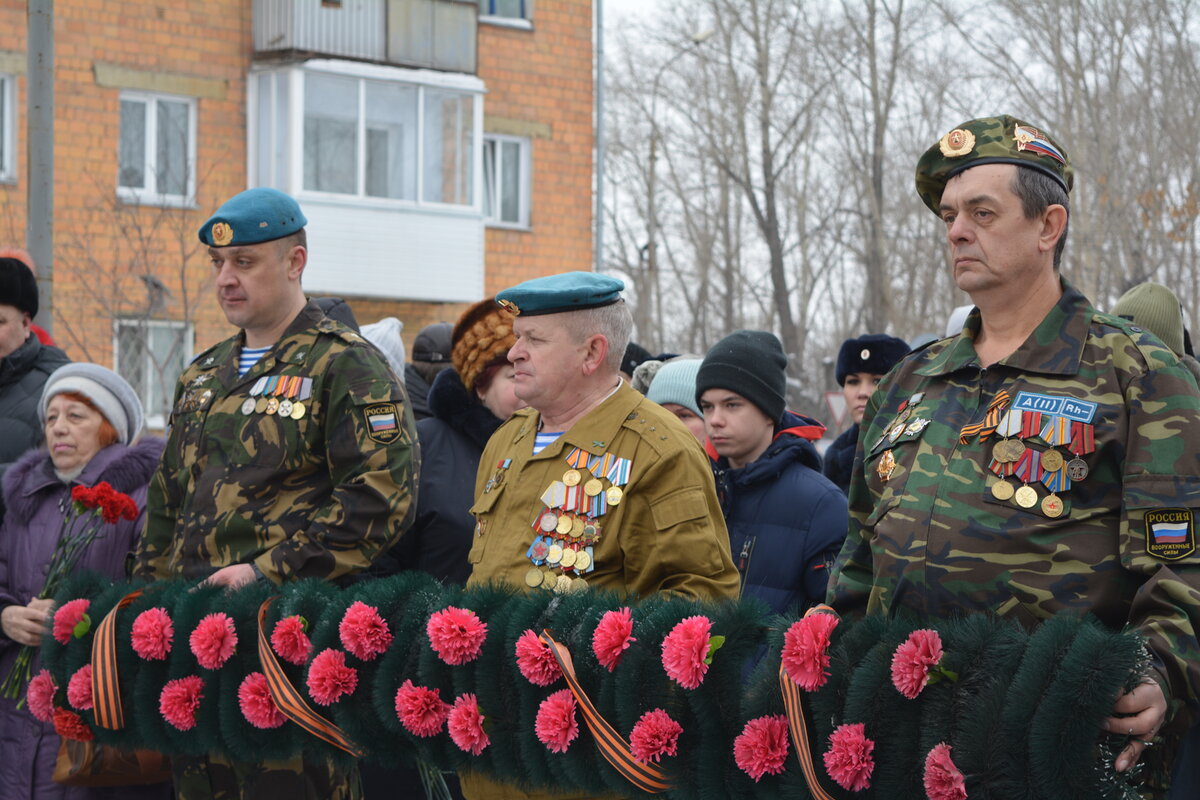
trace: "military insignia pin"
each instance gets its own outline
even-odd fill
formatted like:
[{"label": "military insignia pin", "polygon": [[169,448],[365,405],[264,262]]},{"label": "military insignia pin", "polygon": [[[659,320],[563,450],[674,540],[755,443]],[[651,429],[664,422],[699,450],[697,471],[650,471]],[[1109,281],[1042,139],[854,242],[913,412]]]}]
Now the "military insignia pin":
[{"label": "military insignia pin", "polygon": [[962,157],[970,153],[974,148],[976,141],[974,134],[970,130],[960,129],[954,129],[942,137],[939,143],[939,148],[942,155],[948,158]]},{"label": "military insignia pin", "polygon": [[1050,157],[1066,165],[1065,156],[1044,136],[1037,130],[1028,126],[1016,126],[1014,130],[1014,138],[1017,144],[1018,151],[1027,151]]},{"label": "military insignia pin", "polygon": [[233,232],[231,226],[223,222],[218,222],[213,224],[211,231],[211,237],[215,246],[227,246],[233,241]]},{"label": "military insignia pin", "polygon": [[515,316],[519,316],[521,312],[518,306],[510,300],[504,299],[498,299],[497,302],[501,307],[510,313]]},{"label": "military insignia pin", "polygon": [[1153,557],[1168,561],[1180,560],[1193,554],[1196,549],[1193,510],[1186,508],[1151,509],[1145,513],[1146,543],[1147,552]]}]

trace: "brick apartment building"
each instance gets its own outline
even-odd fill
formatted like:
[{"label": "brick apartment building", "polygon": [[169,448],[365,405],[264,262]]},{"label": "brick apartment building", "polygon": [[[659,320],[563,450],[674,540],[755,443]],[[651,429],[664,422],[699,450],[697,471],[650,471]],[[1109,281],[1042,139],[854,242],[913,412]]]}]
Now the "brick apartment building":
[{"label": "brick apartment building", "polygon": [[[565,269],[592,268],[593,71],[592,0],[55,0],[54,338],[74,358],[116,367],[141,390],[153,425],[161,425],[175,377],[189,358],[231,331],[213,297],[210,265],[195,236],[197,228],[225,198],[250,186],[275,186],[298,197],[310,221],[306,292],[347,298],[361,323],[393,315],[404,321],[406,343],[428,322],[455,319],[463,305],[520,280]],[[25,0],[0,0],[0,245],[23,246],[26,220]]]}]

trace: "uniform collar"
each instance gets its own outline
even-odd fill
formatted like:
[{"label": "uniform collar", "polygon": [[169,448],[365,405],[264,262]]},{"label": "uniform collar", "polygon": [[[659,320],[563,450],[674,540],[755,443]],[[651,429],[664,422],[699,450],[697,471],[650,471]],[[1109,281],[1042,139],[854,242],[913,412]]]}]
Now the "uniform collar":
[{"label": "uniform collar", "polygon": [[[1093,310],[1087,298],[1067,281],[1060,277],[1063,293],[1059,300],[1020,347],[991,368],[1006,367],[1022,373],[1036,373],[1056,375],[1073,375],[1078,373]],[[979,308],[973,308],[967,318],[962,332],[915,370],[916,374],[928,377],[943,376],[968,367],[980,368],[980,361],[973,344],[982,324]]]},{"label": "uniform collar", "polygon": [[223,386],[233,388],[244,383],[250,382],[269,372],[279,364],[304,364],[319,331],[324,329],[323,322],[328,322],[331,330],[338,325],[331,320],[326,320],[324,313],[316,303],[310,299],[297,315],[280,338],[243,377],[238,375],[237,355],[244,346],[246,333],[242,331],[216,347],[195,365],[201,373],[213,373]]},{"label": "uniform collar", "polygon": [[[617,390],[589,412],[568,430],[564,432],[551,444],[531,458],[535,459],[558,457],[564,449],[578,447],[596,456],[606,452],[622,426],[638,417],[634,410],[645,398],[622,380]],[[536,433],[539,416],[536,412],[528,411],[514,443]]]}]

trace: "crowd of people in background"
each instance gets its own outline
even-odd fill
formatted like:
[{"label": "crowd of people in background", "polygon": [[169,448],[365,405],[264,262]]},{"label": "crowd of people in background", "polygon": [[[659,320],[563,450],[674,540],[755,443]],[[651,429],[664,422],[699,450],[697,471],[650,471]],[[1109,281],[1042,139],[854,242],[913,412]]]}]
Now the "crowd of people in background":
[{"label": "crowd of people in background", "polygon": [[[598,586],[634,596],[669,590],[702,599],[751,598],[777,613],[803,611],[828,601],[842,612],[886,612],[888,608],[996,610],[998,580],[1016,585],[1004,611],[1026,621],[1061,608],[1090,610],[1115,625],[1142,625],[1150,638],[1154,672],[1115,706],[1134,739],[1117,768],[1126,768],[1167,735],[1183,739],[1186,723],[1171,728],[1166,703],[1195,704],[1195,638],[1160,625],[1162,614],[1195,619],[1194,555],[1158,546],[1150,508],[1200,505],[1195,449],[1155,465],[1164,449],[1137,412],[1159,397],[1190,445],[1199,443],[1200,373],[1177,296],[1165,285],[1140,284],[1102,315],[1057,273],[1072,174],[1062,149],[1035,129],[1006,117],[965,122],[935,145],[918,166],[918,192],[945,226],[959,284],[973,299],[942,336],[914,347],[884,331],[864,331],[841,344],[835,368],[849,423],[839,434],[788,402],[787,353],[770,331],[735,330],[702,354],[651,354],[630,340],[632,323],[619,280],[593,273],[568,273],[529,281],[470,305],[455,322],[433,323],[416,334],[407,363],[397,318],[360,326],[344,301],[305,298],[300,281],[307,258],[303,213],[292,197],[258,188],[229,199],[200,230],[213,264],[218,301],[237,334],[198,355],[180,379],[166,441],[145,431],[141,403],[127,381],[100,365],[77,363],[33,333],[38,297],[31,263],[0,256],[0,514],[0,670],[7,672],[19,646],[40,643],[52,601],[38,597],[72,487],[105,481],[136,498],[140,516],[92,543],[77,566],[112,576],[185,577],[233,586],[256,580],[370,580],[419,569],[456,586],[492,581],[564,593]],[[297,797],[359,797],[357,768],[302,757],[283,763],[241,764],[199,755],[173,764],[176,795],[187,799],[284,791]],[[7,699],[0,699],[0,795],[7,797],[100,797],[102,790],[62,788],[50,781],[59,747],[53,730]],[[1109,534],[1103,547],[1076,545],[1082,573],[1120,583],[1127,595],[1097,587],[1047,599],[1042,580],[1008,567],[1029,558],[1031,574],[1049,569],[1025,538],[1073,536],[1071,503],[1080,529]],[[1076,439],[1028,425],[1037,403],[1058,400],[1074,384],[1082,415],[1061,417]],[[367,798],[420,790],[417,775],[364,765],[361,779]],[[454,797],[542,797],[466,774]],[[1142,581],[1159,586],[1179,607],[1132,600]],[[981,568],[992,551],[1006,553],[1005,569]],[[1176,772],[1176,792],[1194,788],[1190,773]],[[168,786],[157,784],[138,796],[167,796]]]}]

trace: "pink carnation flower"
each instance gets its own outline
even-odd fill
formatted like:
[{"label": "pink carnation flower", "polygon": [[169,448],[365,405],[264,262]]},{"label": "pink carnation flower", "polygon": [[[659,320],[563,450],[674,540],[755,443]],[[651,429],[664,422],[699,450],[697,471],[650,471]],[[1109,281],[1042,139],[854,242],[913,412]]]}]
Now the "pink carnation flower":
[{"label": "pink carnation flower", "polygon": [[569,689],[562,689],[548,696],[540,705],[536,716],[535,731],[537,737],[552,753],[565,753],[570,744],[579,735],[579,728],[576,716],[576,702]]},{"label": "pink carnation flower", "polygon": [[67,688],[67,698],[70,705],[79,710],[88,710],[93,707],[92,684],[92,668],[90,664],[85,664],[76,671],[69,680]]},{"label": "pink carnation flower", "polygon": [[950,745],[943,742],[934,746],[926,756],[924,768],[924,786],[929,800],[964,800],[967,796],[964,777],[952,761]]},{"label": "pink carnation flower", "polygon": [[250,672],[238,687],[239,705],[243,715],[250,724],[261,729],[271,729],[279,727],[287,721],[287,717],[280,711],[270,694],[266,676],[260,672]]},{"label": "pink carnation flower", "polygon": [[789,750],[789,735],[787,719],[782,715],[773,715],[749,720],[734,741],[735,761],[739,767],[757,782],[766,774],[778,774],[784,771],[784,767]]},{"label": "pink carnation flower", "polygon": [[363,661],[369,661],[386,652],[392,641],[393,637],[386,622],[381,616],[376,608],[356,600],[346,612],[339,626],[339,634],[341,642],[347,651]]},{"label": "pink carnation flower", "polygon": [[474,694],[465,694],[457,697],[447,719],[447,726],[451,739],[461,750],[477,756],[490,744],[490,739],[484,728],[484,718]]},{"label": "pink carnation flower", "polygon": [[418,737],[431,737],[441,732],[452,706],[442,701],[438,691],[421,686],[415,686],[409,678],[397,691],[395,701],[395,708],[397,716],[406,730]]},{"label": "pink carnation flower", "polygon": [[626,607],[619,610],[606,612],[594,631],[592,639],[593,650],[600,664],[612,672],[619,662],[624,652],[636,639],[631,635],[633,626],[630,608]]},{"label": "pink carnation flower", "polygon": [[654,709],[643,714],[632,730],[629,737],[631,756],[641,763],[657,762],[664,756],[676,756],[678,739],[682,731],[682,726],[677,722],[663,709]]},{"label": "pink carnation flower", "polygon": [[312,649],[312,644],[306,633],[306,624],[303,618],[297,615],[293,615],[282,619],[276,624],[271,637],[271,645],[276,654],[285,661],[298,666],[305,664]]},{"label": "pink carnation flower", "polygon": [[850,791],[861,791],[868,788],[874,765],[872,754],[875,742],[865,737],[865,726],[861,723],[841,725],[829,735],[830,748],[823,756],[826,769],[831,778],[843,788]]},{"label": "pink carnation flower", "polygon": [[473,611],[454,607],[447,608],[432,614],[428,622],[426,631],[432,647],[443,661],[450,665],[459,665],[467,663],[477,658],[481,651],[487,632],[487,625],[479,619]]},{"label": "pink carnation flower", "polygon": [[165,720],[180,731],[188,731],[195,727],[198,707],[203,696],[204,680],[198,676],[189,676],[168,682],[161,691],[159,701],[160,712]]},{"label": "pink carnation flower", "polygon": [[314,658],[309,668],[307,682],[309,693],[316,702],[322,705],[330,705],[356,689],[358,677],[357,670],[346,665],[345,653],[339,650],[325,649]]},{"label": "pink carnation flower", "polygon": [[29,709],[35,718],[45,723],[53,722],[54,700],[56,689],[51,673],[47,669],[43,669],[31,679],[27,687],[26,697]]},{"label": "pink carnation flower", "polygon": [[171,649],[173,641],[173,626],[172,621],[166,610],[160,607],[155,607],[142,612],[135,619],[132,626],[131,637],[132,648],[138,656],[146,660],[165,660]]},{"label": "pink carnation flower", "polygon": [[939,663],[943,655],[943,649],[940,637],[935,630],[921,629],[911,633],[907,640],[898,647],[892,659],[891,668],[892,681],[896,689],[909,699],[915,699],[928,683],[930,669]]},{"label": "pink carnation flower", "polygon": [[693,616],[680,621],[664,639],[662,646],[662,663],[667,675],[679,683],[684,689],[695,689],[701,684],[708,669],[707,660],[710,642],[711,621],[705,616]]},{"label": "pink carnation flower", "polygon": [[62,738],[80,741],[90,741],[94,739],[94,734],[90,728],[80,716],[66,709],[58,708],[53,711],[53,722],[56,733]]},{"label": "pink carnation flower", "polygon": [[233,620],[222,611],[205,615],[191,633],[189,641],[191,650],[201,667],[214,671],[222,667],[235,651],[238,639]]},{"label": "pink carnation flower", "polygon": [[550,685],[562,677],[562,672],[549,646],[543,644],[532,630],[526,630],[518,639],[515,646],[517,665],[522,675],[534,685],[545,687]]},{"label": "pink carnation flower", "polygon": [[831,661],[828,652],[831,634],[840,622],[836,615],[825,613],[812,613],[793,623],[785,634],[782,652],[782,662],[790,679],[807,692],[816,691],[826,683],[829,675],[827,669]]},{"label": "pink carnation flower", "polygon": [[56,641],[63,645],[67,644],[73,636],[75,629],[84,618],[90,605],[90,599],[81,598],[69,601],[57,609],[54,615],[52,634]]}]

